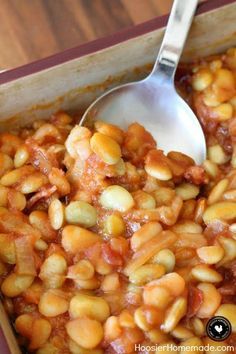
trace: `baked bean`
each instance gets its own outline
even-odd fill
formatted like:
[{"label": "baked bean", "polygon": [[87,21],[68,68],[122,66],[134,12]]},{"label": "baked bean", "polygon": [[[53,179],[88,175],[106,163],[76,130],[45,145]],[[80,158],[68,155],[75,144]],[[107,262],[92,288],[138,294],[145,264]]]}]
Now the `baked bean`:
[{"label": "baked bean", "polygon": [[30,314],[22,314],[16,318],[15,325],[16,331],[25,337],[26,337],[29,339],[31,338],[32,332],[32,328],[34,320],[33,316]]},{"label": "baked bean", "polygon": [[167,181],[171,179],[172,177],[172,172],[165,159],[163,158],[162,153],[157,150],[151,150],[146,157],[145,166],[145,170],[149,175],[162,181]]},{"label": "baked bean", "polygon": [[120,336],[122,332],[122,329],[120,325],[118,317],[114,316],[109,316],[111,317],[108,317],[104,324],[104,338],[108,343],[111,342]]},{"label": "baked bean", "polygon": [[65,209],[65,214],[66,222],[70,224],[74,224],[83,226],[84,227],[91,227],[95,225],[97,221],[97,212],[95,208],[93,206],[86,202],[82,201],[74,201],[69,204]]},{"label": "baked bean", "polygon": [[202,320],[197,317],[194,317],[191,322],[191,325],[194,332],[196,336],[200,337],[204,335],[205,331],[205,327]]},{"label": "baked bean", "polygon": [[93,278],[85,280],[79,279],[74,279],[74,281],[76,285],[79,289],[90,290],[94,290],[99,288],[100,286],[100,281],[94,276]]},{"label": "baked bean", "polygon": [[156,255],[152,257],[151,261],[152,263],[156,263],[164,266],[166,272],[168,273],[172,272],[175,266],[175,257],[174,253],[170,250],[168,249],[164,249],[160,251],[156,254]]},{"label": "baked bean", "polygon": [[176,242],[175,243],[175,247],[178,248],[180,247],[185,248],[189,247],[191,248],[195,248],[202,247],[207,245],[207,241],[205,236],[203,234],[193,233],[180,233],[179,235],[178,233],[178,238]]},{"label": "baked bean", "polygon": [[217,183],[211,191],[208,197],[208,201],[207,199],[208,204],[212,204],[218,202],[216,201],[220,200],[223,194],[227,188],[229,183],[228,179],[222,179],[221,181]]},{"label": "baked bean", "polygon": [[14,164],[15,168],[17,168],[21,167],[28,162],[28,160],[30,156],[28,150],[26,146],[22,145],[17,150],[14,157]]},{"label": "baked bean", "polygon": [[220,316],[224,317],[228,319],[230,323],[232,328],[232,332],[235,333],[236,331],[236,305],[234,304],[221,304],[215,313],[215,316]]},{"label": "baked bean", "polygon": [[47,341],[44,345],[37,350],[36,354],[57,354],[58,349],[52,344],[48,342]]},{"label": "baked bean", "polygon": [[202,198],[198,199],[198,200],[196,204],[195,210],[195,214],[194,218],[195,222],[201,224],[203,221],[203,215],[206,209],[206,200],[205,198]]},{"label": "baked bean", "polygon": [[103,337],[103,328],[101,324],[96,320],[90,319],[85,317],[81,317],[70,321],[66,324],[66,329],[67,333],[71,339],[75,341],[77,344],[86,349],[92,349],[96,347],[101,341]]},{"label": "baked bean", "polygon": [[225,153],[223,149],[220,145],[213,145],[208,148],[208,157],[210,161],[218,165],[226,163],[228,161],[228,157]]},{"label": "baked bean", "polygon": [[29,220],[31,225],[36,229],[39,230],[42,236],[42,239],[46,241],[51,241],[56,238],[56,233],[53,229],[49,220],[49,218],[46,212],[40,210],[36,210],[32,212],[31,212],[29,216]]},{"label": "baked bean", "polygon": [[39,127],[38,128],[34,134],[33,137],[40,145],[43,142],[46,137],[51,137],[56,139],[57,140],[61,138],[60,134],[57,128],[53,125],[48,123],[45,123]]},{"label": "baked bean", "polygon": [[96,130],[100,133],[106,135],[115,140],[118,144],[122,144],[124,137],[124,133],[119,127],[115,125],[109,124],[105,122],[97,120],[94,125]]},{"label": "baked bean", "polygon": [[233,190],[229,190],[223,193],[222,199],[226,200],[227,201],[236,202],[236,191],[234,188]]},{"label": "baked bean", "polygon": [[69,307],[69,312],[71,317],[73,318],[82,317],[86,316],[95,319],[100,322],[104,322],[109,316],[110,314],[110,310],[108,304],[102,297],[92,296],[84,294],[77,294],[71,299]]},{"label": "baked bean", "polygon": [[117,185],[113,185],[106,188],[102,193],[100,197],[100,202],[102,206],[103,207],[107,209],[116,210],[121,212],[125,212],[132,208],[134,205],[134,201],[132,196],[126,189],[122,187]]},{"label": "baked bean", "polygon": [[69,305],[69,301],[67,300],[65,295],[61,292],[60,292],[53,290],[49,290],[45,292],[44,292],[41,297],[38,305],[39,311],[43,316],[48,317],[54,317],[64,313],[68,311]]},{"label": "baked bean", "polygon": [[33,324],[31,338],[30,345],[29,343],[29,348],[30,350],[34,350],[41,347],[46,343],[50,336],[52,329],[52,327],[49,321],[45,319],[41,318],[37,319],[33,322]]},{"label": "baked bean", "polygon": [[79,262],[69,267],[68,270],[67,278],[74,279],[87,280],[93,278],[94,274],[94,268],[91,262],[87,260],[80,260]]},{"label": "baked bean", "polygon": [[187,233],[201,234],[203,230],[201,225],[198,224],[192,221],[187,220],[185,221],[180,223],[176,223],[173,227],[172,225],[172,230],[176,233],[180,234],[185,233],[189,234]]},{"label": "baked bean", "polygon": [[61,201],[58,199],[54,199],[50,204],[48,210],[48,214],[50,222],[51,225],[54,230],[58,230],[63,226],[65,219],[65,208]]},{"label": "baked bean", "polygon": [[94,134],[90,140],[91,149],[92,149],[94,153],[98,155],[101,159],[103,161],[109,165],[112,165],[117,163],[121,157],[121,150],[119,145],[114,139],[107,135],[106,135],[99,132]]},{"label": "baked bean", "polygon": [[222,246],[224,250],[224,255],[223,259],[219,262],[218,266],[220,266],[228,263],[236,259],[236,240],[229,238],[221,236],[219,239],[220,243]]},{"label": "baked bean", "polygon": [[215,178],[216,178],[219,173],[219,169],[216,163],[210,160],[205,160],[203,163],[204,168],[207,173],[210,177],[214,179]]},{"label": "baked bean", "polygon": [[175,191],[173,189],[165,187],[161,187],[154,191],[153,194],[154,194],[157,206],[168,205],[170,205],[175,195]]},{"label": "baked bean", "polygon": [[236,203],[230,202],[218,202],[208,207],[203,215],[203,219],[206,224],[214,220],[220,219],[225,221],[234,219],[236,216]]},{"label": "baked bean", "polygon": [[210,70],[206,69],[202,68],[204,69],[199,69],[193,76],[192,81],[192,85],[195,91],[202,91],[206,89],[212,82],[213,80],[213,76]]},{"label": "baked bean", "polygon": [[113,269],[112,265],[108,264],[103,258],[99,258],[96,262],[95,269],[98,274],[102,275],[106,275],[112,273]]},{"label": "baked bean", "polygon": [[29,174],[33,173],[34,171],[33,167],[29,166],[25,166],[18,168],[6,173],[2,176],[0,181],[2,185],[7,186],[11,186],[15,184],[19,181],[24,177]]},{"label": "baked bean", "polygon": [[175,296],[181,295],[184,290],[185,286],[185,282],[183,278],[176,273],[169,273],[157,280],[152,281],[144,286],[143,297],[144,301],[147,305],[151,305],[156,306],[160,308],[165,308],[172,301]]},{"label": "baked bean", "polygon": [[10,156],[11,157],[13,157],[18,147],[21,146],[22,142],[22,140],[17,136],[13,134],[5,133],[1,133],[0,136],[0,146],[1,144],[0,150],[1,152],[6,154]]},{"label": "baked bean", "polygon": [[27,176],[20,184],[18,188],[20,192],[21,192],[24,194],[29,194],[35,192],[39,189],[45,184],[47,183],[47,179],[44,175],[39,172],[36,172],[31,175]]},{"label": "baked bean", "polygon": [[126,227],[123,218],[118,214],[111,214],[106,218],[104,228],[105,228],[105,232],[114,237],[117,237],[121,235],[125,232]]},{"label": "baked bean", "polygon": [[11,157],[4,153],[0,152],[0,167],[1,165],[0,177],[1,177],[7,173],[8,171],[12,170],[14,166],[13,161],[11,158]]},{"label": "baked bean", "polygon": [[213,108],[213,111],[216,115],[218,120],[220,121],[224,121],[232,118],[233,114],[233,106],[229,103],[223,103],[218,106]]},{"label": "baked bean", "polygon": [[42,251],[46,251],[48,249],[48,245],[44,240],[40,239],[36,241],[34,247],[36,250]]},{"label": "baked bean", "polygon": [[158,285],[150,287],[149,285],[144,288],[143,295],[143,299],[144,303],[148,305],[155,306],[161,309],[165,309],[173,300],[173,298],[168,290],[164,287],[162,287]]},{"label": "baked bean", "polygon": [[218,100],[221,102],[228,100],[234,96],[235,92],[235,81],[233,73],[229,70],[224,68],[219,68],[221,69],[216,70],[214,77],[213,90],[216,95]]},{"label": "baked bean", "polygon": [[159,329],[152,329],[148,331],[147,332],[147,336],[150,341],[155,344],[159,344],[167,342],[170,338],[170,336]]},{"label": "baked bean", "polygon": [[44,282],[46,287],[51,288],[60,288],[64,282],[65,280],[65,276],[67,269],[67,264],[65,259],[62,255],[55,253],[50,256],[46,258],[41,267],[40,273],[39,274],[39,278]]},{"label": "baked bean", "polygon": [[207,247],[202,247],[196,250],[199,257],[204,263],[209,264],[215,264],[217,263],[223,258],[224,254],[224,250],[222,247],[218,246],[205,246]]},{"label": "baked bean", "polygon": [[157,279],[161,277],[161,276],[165,274],[165,266],[161,264],[147,264],[142,266],[132,273],[129,277],[130,282],[135,284],[138,285],[143,285],[155,279]]},{"label": "baked bean", "polygon": [[199,193],[199,187],[189,183],[181,183],[175,190],[177,195],[181,197],[183,200],[187,200],[196,198]]},{"label": "baked bean", "polygon": [[191,330],[180,324],[179,324],[171,331],[171,335],[177,339],[180,340],[185,340],[194,336],[193,332]]},{"label": "baked bean", "polygon": [[130,328],[135,328],[136,326],[136,324],[135,324],[133,315],[127,310],[124,310],[120,313],[119,318],[119,323],[121,327]]},{"label": "baked bean", "polygon": [[80,227],[71,225],[66,225],[68,226],[65,226],[62,232],[62,245],[65,250],[70,253],[75,254],[86,249],[91,246],[97,242],[100,242],[101,240],[100,236],[92,232]]},{"label": "baked bean", "polygon": [[132,194],[133,197],[135,202],[135,206],[140,209],[154,209],[156,205],[156,203],[155,198],[151,195],[141,190],[138,190]]},{"label": "baked bean", "polygon": [[196,280],[203,282],[216,283],[217,283],[222,281],[222,277],[220,273],[219,273],[215,270],[211,268],[206,265],[201,264],[192,268],[192,274]]},{"label": "baked bean", "polygon": [[116,177],[120,176],[124,176],[127,171],[127,167],[126,164],[122,158],[120,158],[117,163],[109,166],[109,170],[108,175]]},{"label": "baked bean", "polygon": [[135,323],[138,327],[144,331],[147,331],[151,329],[153,327],[148,322],[146,316],[145,317],[145,312],[143,307],[140,307],[136,309],[134,313],[134,319]]},{"label": "baked bean", "polygon": [[6,277],[1,286],[1,290],[4,295],[10,297],[15,297],[21,294],[33,283],[34,277],[35,276],[25,275],[21,275],[14,273],[12,273]]},{"label": "baked bean", "polygon": [[181,319],[181,318],[185,316],[187,309],[187,302],[185,298],[184,297],[181,297],[177,298],[167,311],[164,321],[161,327],[162,330],[167,333],[173,330],[179,322]]},{"label": "baked bean", "polygon": [[159,285],[166,288],[169,291],[171,295],[175,297],[180,295],[184,291],[185,285],[184,279],[176,273],[174,272],[165,275],[159,279],[153,281],[146,285],[150,286],[154,286]]},{"label": "baked bean", "polygon": [[197,312],[197,317],[202,318],[209,318],[214,315],[215,312],[219,306],[221,301],[221,296],[219,292],[215,287],[213,284],[207,283],[201,283],[196,287],[203,292],[203,302],[200,306],[198,311]]},{"label": "baked bean", "polygon": [[145,243],[153,238],[159,234],[162,230],[162,225],[157,222],[149,222],[141,227],[138,231],[135,232],[131,238],[131,247],[133,251],[136,251],[142,247]]},{"label": "baked bean", "polygon": [[78,146],[81,140],[90,138],[92,134],[88,128],[76,125],[71,131],[65,143],[66,148],[71,157],[75,158],[79,157],[78,150]]},{"label": "baked bean", "polygon": [[118,273],[110,273],[112,274],[105,275],[104,278],[101,283],[101,290],[105,292],[109,292],[116,291],[120,288],[120,281]]},{"label": "baked bean", "polygon": [[0,234],[0,259],[4,262],[10,264],[15,264],[16,262],[16,254],[14,241],[11,236],[12,235],[6,234]]}]

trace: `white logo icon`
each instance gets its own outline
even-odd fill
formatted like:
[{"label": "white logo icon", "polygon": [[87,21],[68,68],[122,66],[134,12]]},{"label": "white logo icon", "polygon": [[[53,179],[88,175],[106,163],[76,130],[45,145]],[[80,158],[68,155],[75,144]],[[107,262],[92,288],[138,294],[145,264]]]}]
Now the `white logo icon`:
[{"label": "white logo icon", "polygon": [[222,325],[217,325],[216,324],[215,329],[218,333],[220,333],[224,330],[223,329]]}]

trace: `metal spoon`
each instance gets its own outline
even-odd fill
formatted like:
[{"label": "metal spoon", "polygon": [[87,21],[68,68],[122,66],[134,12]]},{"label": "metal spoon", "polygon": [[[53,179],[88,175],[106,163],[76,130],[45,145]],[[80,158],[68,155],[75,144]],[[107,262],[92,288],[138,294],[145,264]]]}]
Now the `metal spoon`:
[{"label": "metal spoon", "polygon": [[130,123],[137,122],[144,126],[153,136],[156,140],[159,148],[163,149],[166,153],[172,150],[182,152],[190,156],[200,165],[206,157],[206,144],[202,129],[195,115],[188,105],[178,94],[174,86],[174,76],[186,39],[197,6],[198,0],[175,0],[171,12],[161,47],[151,74],[143,80],[119,86],[107,92],[93,102],[83,115],[80,125],[91,126],[91,122],[95,120],[101,120],[115,124],[123,128],[127,128]]}]

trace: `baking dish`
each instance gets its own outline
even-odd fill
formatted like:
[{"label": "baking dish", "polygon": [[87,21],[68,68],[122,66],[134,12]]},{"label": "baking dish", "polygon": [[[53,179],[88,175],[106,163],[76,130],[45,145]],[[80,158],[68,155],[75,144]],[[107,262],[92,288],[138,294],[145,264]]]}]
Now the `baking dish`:
[{"label": "baking dish", "polygon": [[[96,97],[102,92],[118,83],[141,78],[147,73],[154,58],[163,33],[163,27],[166,21],[166,17],[162,17],[108,38],[96,41],[26,66],[6,72],[0,75],[0,98],[1,110],[0,117],[2,130],[6,130],[15,125],[23,126],[37,118],[45,118],[53,112],[62,109],[71,111],[81,109],[81,111]],[[190,61],[203,56],[218,53],[236,44],[236,34],[234,30],[234,22],[236,18],[236,3],[231,1],[216,0],[200,5],[182,60]],[[1,336],[0,342],[1,352],[5,354],[14,354],[19,353],[6,319],[1,319],[1,326],[8,343],[9,349]]]}]

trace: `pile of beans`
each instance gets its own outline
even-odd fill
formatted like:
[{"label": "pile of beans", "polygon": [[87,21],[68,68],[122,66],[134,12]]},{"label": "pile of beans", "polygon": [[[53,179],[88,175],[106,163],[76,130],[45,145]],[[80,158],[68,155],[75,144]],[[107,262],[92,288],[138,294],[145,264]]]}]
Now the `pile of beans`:
[{"label": "pile of beans", "polygon": [[[74,124],[72,117],[62,111],[54,115],[47,121],[36,120],[31,127],[0,134],[0,283],[4,306],[13,324],[22,349],[39,354],[134,354],[136,343],[145,346],[171,344],[186,346],[211,345],[213,349],[204,353],[226,353],[225,349],[219,350],[218,346],[236,345],[236,75],[236,49],[232,48],[223,55],[202,60],[191,66],[183,82],[187,89],[186,93],[204,129],[208,145],[207,160],[199,167],[189,156],[173,151],[165,155],[144,127],[134,122],[125,132],[116,126],[97,121],[93,131]],[[209,339],[206,333],[206,323],[214,315],[225,316],[232,324],[232,336],[220,343]],[[171,350],[158,350],[154,353],[171,353]]]}]

